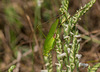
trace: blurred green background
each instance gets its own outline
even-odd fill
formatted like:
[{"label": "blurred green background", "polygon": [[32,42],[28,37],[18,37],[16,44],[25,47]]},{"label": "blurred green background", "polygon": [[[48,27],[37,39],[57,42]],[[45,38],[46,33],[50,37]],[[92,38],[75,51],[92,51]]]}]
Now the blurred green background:
[{"label": "blurred green background", "polygon": [[[57,16],[61,16],[59,9],[61,5],[61,0],[40,0],[40,2],[39,4],[39,0],[0,0],[0,72],[7,72],[7,70],[11,65],[16,64],[17,68],[18,69],[13,72],[40,72],[41,68],[42,70],[44,66],[43,56],[42,53],[43,49],[43,45],[45,38],[43,35],[47,35],[48,32],[52,23],[56,20]],[[82,39],[80,52],[82,55],[82,60],[81,58],[80,62],[86,62],[92,65],[98,62],[99,62],[100,58],[100,0],[97,0],[95,4],[93,6],[85,15],[80,18],[82,18],[78,23],[77,27],[79,30],[80,34],[83,34]],[[70,1],[69,6],[69,12],[72,16],[76,11],[76,10],[80,9],[81,6],[83,6],[91,0],[68,0]],[[80,72],[86,72],[86,69],[81,69],[80,67]],[[98,69],[98,72],[100,72],[100,69]],[[61,33],[61,37],[62,39],[62,35]]]}]

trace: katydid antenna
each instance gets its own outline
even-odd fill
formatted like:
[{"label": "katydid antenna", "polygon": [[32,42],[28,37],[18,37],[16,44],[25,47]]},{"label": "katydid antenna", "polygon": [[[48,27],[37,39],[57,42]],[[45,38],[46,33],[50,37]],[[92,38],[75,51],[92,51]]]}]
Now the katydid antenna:
[{"label": "katydid antenna", "polygon": [[[45,24],[52,20],[59,18],[65,14],[66,14],[65,11],[64,13],[56,17],[52,18],[47,21],[41,24]],[[58,27],[68,20],[69,19],[75,15],[71,15],[73,16],[68,17],[65,21],[60,24],[59,25]],[[80,11],[86,8],[83,8],[78,11]],[[75,14],[77,14],[79,12],[77,11]],[[39,26],[40,25],[36,26],[39,27]]]}]

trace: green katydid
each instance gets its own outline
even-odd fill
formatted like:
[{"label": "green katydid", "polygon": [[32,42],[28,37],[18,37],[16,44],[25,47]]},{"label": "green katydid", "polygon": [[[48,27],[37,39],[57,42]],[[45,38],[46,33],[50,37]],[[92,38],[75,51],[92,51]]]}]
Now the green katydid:
[{"label": "green katydid", "polygon": [[54,44],[55,38],[53,37],[58,24],[58,20],[59,22],[58,18],[52,25],[46,38],[44,44],[44,48],[43,52],[46,57],[50,51],[51,50],[54,48]]}]

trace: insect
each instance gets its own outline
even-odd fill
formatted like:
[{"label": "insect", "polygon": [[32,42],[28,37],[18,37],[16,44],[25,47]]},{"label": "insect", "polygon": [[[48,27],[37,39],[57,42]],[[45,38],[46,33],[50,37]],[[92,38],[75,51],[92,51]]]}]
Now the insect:
[{"label": "insect", "polygon": [[[56,20],[52,25],[50,29],[48,34],[44,43],[44,48],[43,52],[46,57],[50,51],[51,50],[52,50],[54,46],[55,38],[53,36],[55,31],[58,24],[59,19],[57,19]],[[67,21],[69,19],[73,17],[75,15],[71,16],[70,16],[61,23],[60,25]],[[78,12],[77,10],[76,15]],[[61,17],[63,15],[62,13]],[[57,17],[59,18],[61,16]],[[81,9],[82,10],[85,8]],[[65,14],[65,13],[64,12],[64,14]],[[47,22],[48,22],[48,21],[47,20]]]},{"label": "insect", "polygon": [[46,38],[44,44],[44,48],[43,52],[46,57],[50,51],[51,50],[53,49],[55,40],[54,34],[58,24],[59,20],[58,18],[52,25]]},{"label": "insect", "polygon": [[13,69],[17,66],[13,65],[8,69],[8,72],[13,72]]}]

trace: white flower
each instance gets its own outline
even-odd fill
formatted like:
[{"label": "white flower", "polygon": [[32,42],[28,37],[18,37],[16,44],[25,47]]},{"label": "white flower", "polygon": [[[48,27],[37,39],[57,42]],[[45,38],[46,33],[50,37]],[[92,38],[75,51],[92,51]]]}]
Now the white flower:
[{"label": "white flower", "polygon": [[88,67],[88,64],[84,63],[79,63],[79,67],[81,67],[81,66],[85,68],[86,67]]},{"label": "white flower", "polygon": [[63,24],[64,27],[68,28],[68,24]]},{"label": "white flower", "polygon": [[58,44],[62,42],[59,40],[55,42],[58,43]]},{"label": "white flower", "polygon": [[79,42],[82,40],[82,39],[81,38],[76,41]]},{"label": "white flower", "polygon": [[64,39],[69,38],[69,36],[64,36],[63,35]]},{"label": "white flower", "polygon": [[63,30],[68,31],[68,28],[66,28]]},{"label": "white flower", "polygon": [[46,63],[45,66],[47,66],[51,63]]},{"label": "white flower", "polygon": [[73,17],[73,19],[77,19],[77,17]]},{"label": "white flower", "polygon": [[60,66],[62,65],[58,63],[54,63],[56,64],[55,65]]},{"label": "white flower", "polygon": [[81,35],[76,35],[73,37],[81,37]]},{"label": "white flower", "polygon": [[80,60],[82,56],[81,54],[76,54],[76,57]]},{"label": "white flower", "polygon": [[68,54],[70,53],[71,49],[69,48],[67,48]]},{"label": "white flower", "polygon": [[72,46],[72,43],[68,44],[71,46]]},{"label": "white flower", "polygon": [[58,55],[59,58],[66,56],[66,53],[61,53],[63,54]]},{"label": "white flower", "polygon": [[67,65],[68,68],[71,68],[69,67],[71,66]]},{"label": "white flower", "polygon": [[70,32],[71,35],[74,35],[74,33]]}]

